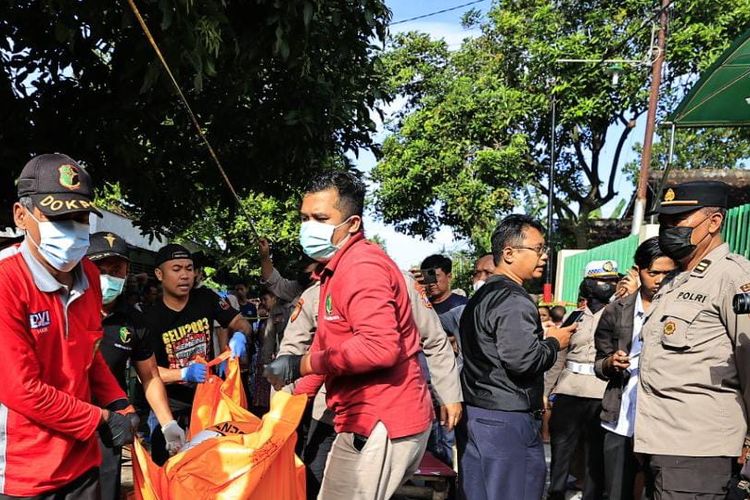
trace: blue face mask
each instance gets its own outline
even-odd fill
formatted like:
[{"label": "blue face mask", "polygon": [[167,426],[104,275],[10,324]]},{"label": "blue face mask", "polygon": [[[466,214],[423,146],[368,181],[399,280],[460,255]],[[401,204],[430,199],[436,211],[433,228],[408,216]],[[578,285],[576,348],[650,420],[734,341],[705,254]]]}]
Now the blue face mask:
[{"label": "blue face mask", "polygon": [[327,224],[312,220],[302,223],[300,233],[300,243],[305,254],[317,261],[322,262],[326,262],[330,260],[344,243],[348,240],[350,234],[338,245],[332,244],[332,237],[335,230],[340,227],[348,223],[348,219],[338,225]]},{"label": "blue face mask", "polygon": [[46,221],[38,221],[29,210],[29,215],[38,223],[41,243],[37,244],[31,237],[26,238],[38,248],[39,252],[52,267],[63,272],[69,272],[81,261],[89,247],[89,225],[74,220]]},{"label": "blue face mask", "polygon": [[100,275],[100,281],[103,304],[107,305],[113,302],[122,292],[126,281],[124,278],[120,278],[104,274]]}]

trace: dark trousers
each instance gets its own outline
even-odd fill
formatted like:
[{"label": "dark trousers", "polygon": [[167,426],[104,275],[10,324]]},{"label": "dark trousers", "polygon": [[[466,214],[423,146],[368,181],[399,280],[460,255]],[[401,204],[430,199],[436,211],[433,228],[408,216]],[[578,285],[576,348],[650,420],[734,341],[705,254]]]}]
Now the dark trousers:
[{"label": "dark trousers", "polygon": [[633,452],[633,438],[624,436],[605,430],[603,443],[604,459],[604,482],[608,500],[633,500],[635,477],[639,468]]},{"label": "dark trousers", "polygon": [[122,447],[106,447],[99,438],[99,444],[102,457],[102,461],[99,468],[99,474],[102,500],[119,500],[121,496],[120,492],[121,478],[121,463]]},{"label": "dark trousers", "polygon": [[302,458],[306,466],[307,490],[307,498],[313,500],[317,498],[323,478],[326,462],[333,443],[336,437],[336,433],[333,426],[312,418],[306,441]]},{"label": "dark trousers", "polygon": [[100,500],[101,497],[98,468],[94,468],[85,473],[66,485],[53,491],[38,495],[26,497],[19,497],[0,494],[0,500]]},{"label": "dark trousers", "polygon": [[[453,445],[455,442],[455,435],[453,430],[449,431],[441,425],[437,418],[433,420],[431,432],[428,440],[427,449],[432,454],[438,459],[450,467],[453,465]],[[439,416],[439,408],[436,412]]]},{"label": "dark trousers", "polygon": [[603,450],[603,439],[604,431],[601,426],[600,416],[601,408],[601,399],[582,398],[568,395],[558,395],[554,403],[550,425],[552,460],[551,458],[549,496],[550,500],[564,499],[568,475],[579,438],[582,436],[584,441],[585,464],[583,500],[598,500],[602,498],[604,489]]},{"label": "dark trousers", "polygon": [[543,446],[540,436],[540,421],[534,418],[530,413],[489,410],[466,405],[465,419],[458,425],[465,426],[455,434],[460,441],[460,485],[463,498],[470,500],[539,500],[543,493],[546,469]]},{"label": "dark trousers", "polygon": [[658,455],[651,455],[646,458],[648,477],[647,486],[653,500],[725,500],[729,483],[731,476],[734,459],[726,457],[693,457]]}]

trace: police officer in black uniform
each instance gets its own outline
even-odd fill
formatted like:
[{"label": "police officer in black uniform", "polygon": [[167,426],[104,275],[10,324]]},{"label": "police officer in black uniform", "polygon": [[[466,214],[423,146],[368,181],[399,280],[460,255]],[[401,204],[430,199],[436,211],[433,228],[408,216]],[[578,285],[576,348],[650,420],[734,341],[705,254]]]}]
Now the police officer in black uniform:
[{"label": "police officer in black uniform", "polygon": [[[127,372],[129,364],[133,365],[143,386],[146,397],[162,427],[163,433],[171,439],[172,449],[176,452],[185,442],[185,433],[175,421],[170,410],[163,382],[160,377],[154,355],[146,340],[146,330],[143,326],[139,312],[127,303],[121,295],[124,287],[129,267],[128,249],[125,240],[112,232],[99,232],[91,235],[87,256],[99,268],[102,297],[102,319],[104,334],[99,348],[104,358],[123,390],[127,390]],[[100,442],[103,458],[99,471],[103,500],[114,500],[120,498],[121,447],[109,448]]]}]

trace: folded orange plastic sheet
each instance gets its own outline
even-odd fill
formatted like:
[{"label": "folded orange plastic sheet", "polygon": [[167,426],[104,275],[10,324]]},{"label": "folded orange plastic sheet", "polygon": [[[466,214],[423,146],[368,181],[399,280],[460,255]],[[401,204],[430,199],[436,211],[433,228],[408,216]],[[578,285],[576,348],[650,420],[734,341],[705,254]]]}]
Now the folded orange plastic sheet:
[{"label": "folded orange plastic sheet", "polygon": [[[305,498],[305,467],[294,452],[297,428],[306,404],[306,396],[293,396],[284,392],[277,392],[271,401],[271,409],[261,420],[245,409],[245,396],[240,376],[239,363],[235,360],[228,360],[226,381],[214,375],[197,388],[191,418],[190,435],[195,436],[201,431],[211,428],[222,435],[201,442],[193,447],[172,457],[161,467],[157,466],[140,443],[136,442],[133,448],[133,471],[135,487],[135,498],[147,500],[251,499],[300,500]],[[214,366],[228,357],[227,352],[208,365]]]}]

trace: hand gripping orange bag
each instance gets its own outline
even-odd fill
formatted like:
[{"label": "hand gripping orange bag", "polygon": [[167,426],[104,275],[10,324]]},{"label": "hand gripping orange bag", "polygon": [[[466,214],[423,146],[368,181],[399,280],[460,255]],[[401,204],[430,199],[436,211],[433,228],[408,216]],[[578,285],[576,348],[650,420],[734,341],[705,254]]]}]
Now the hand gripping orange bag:
[{"label": "hand gripping orange bag", "polygon": [[[184,450],[167,460],[163,467],[157,466],[140,443],[136,442],[133,448],[133,471],[135,487],[135,498],[147,500],[257,499],[290,500],[303,500],[305,496],[305,467],[294,452],[297,428],[306,404],[306,396],[293,396],[285,392],[277,392],[272,399],[270,410],[261,420],[245,409],[246,404],[238,360],[228,360],[226,381],[215,375],[209,375],[207,381],[197,386],[191,417],[190,434],[195,442],[206,436],[210,437],[196,444],[190,443]],[[227,351],[207,365],[213,366],[230,357]]]}]

